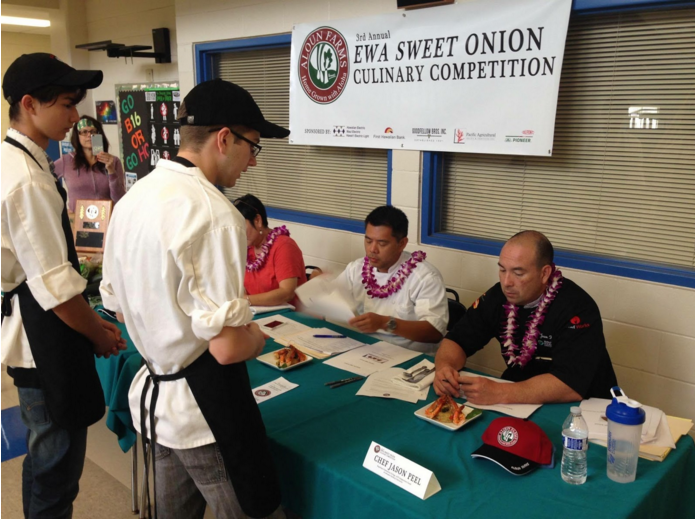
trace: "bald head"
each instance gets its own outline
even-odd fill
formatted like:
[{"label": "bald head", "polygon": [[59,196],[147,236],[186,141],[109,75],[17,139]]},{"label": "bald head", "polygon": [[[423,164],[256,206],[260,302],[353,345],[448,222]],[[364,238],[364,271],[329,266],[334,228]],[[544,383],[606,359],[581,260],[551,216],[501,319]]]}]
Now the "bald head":
[{"label": "bald head", "polygon": [[525,230],[513,235],[505,244],[513,243],[529,247],[535,249],[535,263],[539,269],[546,265],[552,265],[554,258],[554,250],[552,244],[545,235],[537,231],[531,230]]}]

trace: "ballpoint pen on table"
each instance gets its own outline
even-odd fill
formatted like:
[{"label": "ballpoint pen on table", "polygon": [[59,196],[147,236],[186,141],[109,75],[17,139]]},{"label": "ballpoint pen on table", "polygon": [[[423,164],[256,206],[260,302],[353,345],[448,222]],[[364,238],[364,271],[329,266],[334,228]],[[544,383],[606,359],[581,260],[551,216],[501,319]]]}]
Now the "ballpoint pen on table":
[{"label": "ballpoint pen on table", "polygon": [[347,336],[338,334],[334,335],[330,335],[316,334],[318,335],[313,335],[314,338],[347,338],[345,337]]},{"label": "ballpoint pen on table", "polygon": [[362,376],[355,376],[357,377],[353,377],[341,380],[330,382],[325,383],[325,386],[329,386],[331,389],[339,387],[350,383],[364,379],[364,377]]}]

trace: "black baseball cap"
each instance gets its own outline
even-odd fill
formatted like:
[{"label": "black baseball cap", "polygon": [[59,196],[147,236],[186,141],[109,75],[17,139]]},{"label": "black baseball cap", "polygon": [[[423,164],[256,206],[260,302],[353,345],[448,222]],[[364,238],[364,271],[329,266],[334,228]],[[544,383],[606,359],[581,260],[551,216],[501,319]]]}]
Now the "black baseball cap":
[{"label": "black baseball cap", "polygon": [[178,120],[181,125],[198,126],[213,126],[220,125],[224,126],[243,125],[259,132],[262,138],[283,138],[291,134],[289,130],[266,120],[250,93],[238,85],[219,78],[197,84],[184,99],[186,116]]},{"label": "black baseball cap", "polygon": [[101,70],[77,70],[58,59],[54,55],[46,53],[23,54],[13,62],[6,71],[2,84],[3,94],[9,104],[19,101],[24,95],[29,94],[42,87],[49,86],[59,86],[78,89],[90,89],[99,86],[104,78]]}]

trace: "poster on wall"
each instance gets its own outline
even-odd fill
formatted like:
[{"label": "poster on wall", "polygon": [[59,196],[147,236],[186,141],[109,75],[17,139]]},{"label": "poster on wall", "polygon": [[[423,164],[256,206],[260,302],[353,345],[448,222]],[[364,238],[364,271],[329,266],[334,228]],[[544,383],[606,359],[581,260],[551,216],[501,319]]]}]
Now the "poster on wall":
[{"label": "poster on wall", "polygon": [[559,84],[572,0],[474,0],[462,4],[355,19],[331,21],[327,24],[309,23],[294,25],[292,36],[290,85],[290,144],[551,156]]},{"label": "poster on wall", "polygon": [[97,118],[103,124],[116,124],[118,123],[116,107],[114,101],[106,100],[108,101],[97,101],[95,102]]},{"label": "poster on wall", "polygon": [[117,85],[120,121],[121,150],[127,178],[130,179],[130,186],[155,168],[160,158],[169,159],[176,157],[180,142],[180,129],[177,120],[178,112],[181,101],[178,83],[167,83],[163,84],[127,85]]}]

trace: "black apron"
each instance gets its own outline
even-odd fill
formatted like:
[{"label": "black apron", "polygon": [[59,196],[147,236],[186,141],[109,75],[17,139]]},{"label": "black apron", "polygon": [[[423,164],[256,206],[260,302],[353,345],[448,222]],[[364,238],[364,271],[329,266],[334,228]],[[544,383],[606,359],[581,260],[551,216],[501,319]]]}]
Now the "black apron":
[{"label": "black apron", "polygon": [[[153,480],[157,479],[154,460],[155,427],[147,438],[145,423],[145,407],[147,391],[151,381],[153,385],[149,409],[150,426],[155,425],[155,410],[159,389],[159,383],[185,378],[222,454],[223,460],[241,507],[246,515],[257,518],[269,516],[280,504],[280,488],[275,469],[270,453],[264,424],[257,404],[253,397],[245,362],[221,366],[207,350],[190,365],[176,374],[157,375],[147,366],[149,372],[141,396],[141,435],[147,468],[151,457],[153,468]],[[173,160],[187,167],[196,167],[191,162],[183,158],[177,157]],[[155,518],[157,512],[155,499]]]},{"label": "black apron", "polygon": [[[11,300],[14,294],[18,295],[24,329],[27,336],[36,367],[39,385],[43,390],[49,415],[58,426],[67,430],[77,430],[85,428],[99,421],[105,413],[105,404],[103,392],[96,370],[92,344],[87,338],[68,326],[51,310],[45,311],[34,298],[25,280],[19,286],[5,294],[2,310],[3,317],[12,314]],[[67,198],[65,191],[57,181],[56,187],[64,203],[62,214],[62,226],[66,241],[68,259],[79,274],[79,262],[72,238],[72,234],[65,202]],[[22,150],[41,167],[39,162],[20,142],[6,136],[7,143]],[[8,373],[14,377],[13,372],[26,372],[26,369],[8,368]]]}]

